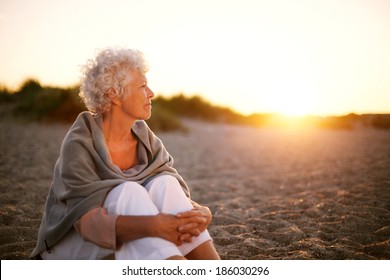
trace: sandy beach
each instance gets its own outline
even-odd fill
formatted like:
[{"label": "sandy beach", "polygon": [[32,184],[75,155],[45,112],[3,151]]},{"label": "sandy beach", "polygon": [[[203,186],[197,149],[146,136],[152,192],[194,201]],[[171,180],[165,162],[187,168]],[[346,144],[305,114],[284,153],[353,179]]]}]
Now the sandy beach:
[{"label": "sandy beach", "polygon": [[[256,128],[186,121],[190,131],[186,133],[157,133],[175,159],[176,167],[191,188],[193,200],[210,207],[214,218],[209,229],[217,249],[223,259],[262,259],[266,260],[283,259],[390,259],[390,131],[367,129],[345,130],[314,130],[290,131],[267,128]],[[59,152],[61,142],[70,124],[50,124],[24,123],[0,115],[0,259],[27,259],[34,246],[46,195],[51,181],[52,171]]]}]

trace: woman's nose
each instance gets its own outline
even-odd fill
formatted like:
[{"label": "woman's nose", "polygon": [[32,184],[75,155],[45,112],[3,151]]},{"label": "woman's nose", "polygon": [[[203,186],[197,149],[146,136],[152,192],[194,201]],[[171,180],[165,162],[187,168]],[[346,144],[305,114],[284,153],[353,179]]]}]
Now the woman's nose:
[{"label": "woman's nose", "polygon": [[148,98],[153,98],[155,94],[154,93],[148,86]]}]

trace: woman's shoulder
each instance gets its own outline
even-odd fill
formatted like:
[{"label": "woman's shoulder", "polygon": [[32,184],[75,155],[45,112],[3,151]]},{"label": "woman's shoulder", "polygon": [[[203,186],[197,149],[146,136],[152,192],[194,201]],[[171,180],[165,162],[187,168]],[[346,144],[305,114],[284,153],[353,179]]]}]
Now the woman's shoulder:
[{"label": "woman's shoulder", "polygon": [[80,128],[84,128],[88,127],[90,129],[91,126],[99,126],[99,124],[101,121],[101,117],[91,112],[87,111],[84,111],[80,113],[79,114],[76,118],[71,127],[70,130]]},{"label": "woman's shoulder", "polygon": [[91,137],[92,133],[92,130],[95,130],[98,125],[97,124],[98,120],[97,120],[95,115],[92,113],[88,111],[84,111],[79,114],[69,129],[64,139],[64,142],[73,142],[76,140],[80,141],[86,140]]},{"label": "woman's shoulder", "polygon": [[100,117],[98,115],[93,113],[89,111],[82,111],[82,113],[81,111],[77,117],[76,116],[75,123],[82,121],[88,121],[95,120]]}]

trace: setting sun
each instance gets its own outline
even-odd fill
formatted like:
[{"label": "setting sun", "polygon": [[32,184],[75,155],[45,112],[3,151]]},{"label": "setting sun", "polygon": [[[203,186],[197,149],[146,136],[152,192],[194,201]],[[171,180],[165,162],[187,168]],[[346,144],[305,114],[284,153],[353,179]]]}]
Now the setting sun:
[{"label": "setting sun", "polygon": [[288,95],[292,93],[288,93],[287,97],[283,97],[283,101],[280,101],[279,103],[275,105],[275,109],[274,112],[282,114],[288,116],[303,116],[311,113],[311,109],[312,109],[310,102],[306,100],[307,99],[303,97],[295,96]]},{"label": "setting sun", "polygon": [[315,99],[317,94],[311,85],[309,85],[309,80],[300,79],[295,75],[291,72],[290,76],[282,77],[279,81],[274,83],[270,89],[269,95],[265,99],[269,107],[269,110],[273,113],[279,113],[288,116],[301,116],[313,113],[315,110]]}]

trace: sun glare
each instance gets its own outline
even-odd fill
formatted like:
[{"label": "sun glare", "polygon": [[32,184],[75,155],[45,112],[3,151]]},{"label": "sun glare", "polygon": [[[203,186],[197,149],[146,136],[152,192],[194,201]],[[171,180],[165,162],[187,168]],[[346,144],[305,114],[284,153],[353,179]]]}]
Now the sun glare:
[{"label": "sun glare", "polygon": [[294,98],[286,98],[286,100],[281,101],[277,106],[276,111],[279,113],[284,115],[288,117],[292,116],[293,117],[306,116],[304,115],[310,114],[312,108],[311,103],[310,101],[305,98],[302,98],[296,97]]},{"label": "sun glare", "polygon": [[287,116],[295,116],[293,117],[303,116],[312,113],[315,109],[315,92],[310,84],[299,79],[289,80],[291,81],[286,80],[282,81],[278,84],[273,86],[272,90],[272,94],[268,98],[271,112],[278,113]]}]

